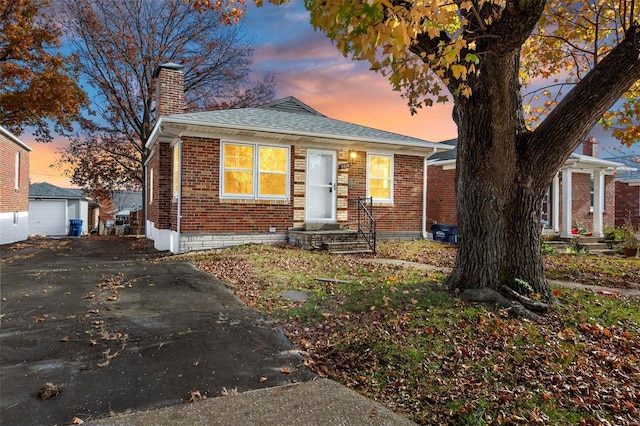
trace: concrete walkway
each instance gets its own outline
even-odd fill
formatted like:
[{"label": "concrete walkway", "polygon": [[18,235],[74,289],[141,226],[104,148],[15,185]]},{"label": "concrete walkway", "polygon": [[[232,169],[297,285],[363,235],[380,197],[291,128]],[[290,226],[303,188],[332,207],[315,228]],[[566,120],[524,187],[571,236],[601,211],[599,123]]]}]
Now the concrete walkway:
[{"label": "concrete walkway", "polygon": [[289,426],[300,425],[319,426],[340,425],[351,426],[370,425],[374,426],[393,425],[416,425],[412,422],[396,414],[377,403],[331,380],[325,379],[316,380],[285,386],[250,391],[231,396],[213,398],[193,403],[101,419],[84,424],[118,426],[161,426],[186,425],[195,426],[238,425]]}]

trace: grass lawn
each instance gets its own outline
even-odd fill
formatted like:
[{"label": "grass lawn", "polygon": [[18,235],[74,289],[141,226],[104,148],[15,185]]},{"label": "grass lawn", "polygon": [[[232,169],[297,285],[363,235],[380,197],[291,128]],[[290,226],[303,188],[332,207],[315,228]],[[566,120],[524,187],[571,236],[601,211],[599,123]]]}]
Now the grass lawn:
[{"label": "grass lawn", "polygon": [[[266,314],[283,326],[292,341],[306,357],[305,364],[322,376],[332,378],[419,423],[472,425],[495,424],[639,424],[640,409],[640,300],[615,294],[600,295],[593,292],[553,288],[560,304],[540,323],[507,318],[503,312],[463,302],[442,288],[444,275],[423,270],[372,263],[362,256],[332,256],[324,252],[311,252],[287,246],[241,246],[214,253],[187,255],[198,267],[224,280],[244,302]],[[638,287],[640,261],[609,259],[607,263],[582,254],[579,258],[557,255],[551,261],[553,278],[579,280],[621,287]],[[455,247],[422,241],[418,242],[384,242],[380,244],[378,257],[395,258],[444,266],[453,266]],[[293,289],[307,292],[312,296],[304,302],[284,301],[280,294]]]}]

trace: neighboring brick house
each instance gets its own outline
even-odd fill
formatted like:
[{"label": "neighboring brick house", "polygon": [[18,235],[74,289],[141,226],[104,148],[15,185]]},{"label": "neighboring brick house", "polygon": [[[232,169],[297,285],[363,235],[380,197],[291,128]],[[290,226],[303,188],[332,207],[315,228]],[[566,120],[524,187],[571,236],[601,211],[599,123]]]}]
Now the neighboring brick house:
[{"label": "neighboring brick house", "polygon": [[373,197],[379,237],[416,238],[426,235],[426,198],[425,193],[426,159],[435,153],[452,147],[328,118],[293,97],[285,98],[260,107],[183,114],[184,103],[182,66],[165,63],[156,72],[159,119],[146,146],[150,153],[145,165],[147,217],[145,231],[157,249],[178,253],[255,242],[285,242],[291,229],[308,229],[326,224],[352,226],[357,219],[357,203],[351,202],[359,196]]},{"label": "neighboring brick house", "polygon": [[[595,236],[603,237],[604,225],[614,225],[616,220],[615,209],[616,204],[615,173],[624,168],[622,163],[597,158],[597,145],[592,137],[583,142],[583,154],[572,154],[553,180],[543,202],[542,216],[547,232],[558,233],[564,237],[571,237],[574,224],[579,224]],[[454,187],[456,152],[452,150],[439,153],[431,157],[428,161],[427,214],[427,223],[456,224],[456,201]],[[457,140],[448,140],[440,143],[455,146]]]},{"label": "neighboring brick house", "polygon": [[616,174],[615,187],[616,208],[615,219],[616,226],[621,226],[630,221],[634,227],[640,228],[640,156],[623,156],[610,159],[611,160],[622,163],[626,166],[625,170],[620,171]]},{"label": "neighboring brick house", "polygon": [[30,147],[6,129],[0,125],[0,244],[6,244],[27,239],[29,233],[28,228],[28,204],[29,182],[29,154],[32,150]]}]

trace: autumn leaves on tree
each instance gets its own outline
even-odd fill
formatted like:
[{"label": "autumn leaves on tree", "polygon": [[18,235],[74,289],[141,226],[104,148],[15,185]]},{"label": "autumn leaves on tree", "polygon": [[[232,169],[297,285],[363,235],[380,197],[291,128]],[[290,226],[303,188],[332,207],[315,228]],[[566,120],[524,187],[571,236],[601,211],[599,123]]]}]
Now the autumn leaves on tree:
[{"label": "autumn leaves on tree", "polygon": [[56,51],[62,31],[43,12],[46,1],[36,2],[29,0],[1,0],[0,5],[0,88],[0,122],[15,134],[20,135],[26,127],[32,127],[38,141],[48,141],[52,139],[50,124],[59,132],[71,131],[73,123],[80,115],[81,108],[87,106],[87,97],[78,85],[78,74],[71,60]]}]

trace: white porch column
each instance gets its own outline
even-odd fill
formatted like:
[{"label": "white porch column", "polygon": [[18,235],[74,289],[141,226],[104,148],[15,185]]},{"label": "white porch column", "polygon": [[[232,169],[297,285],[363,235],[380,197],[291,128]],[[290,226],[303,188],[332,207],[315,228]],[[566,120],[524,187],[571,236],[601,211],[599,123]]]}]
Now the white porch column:
[{"label": "white porch column", "polygon": [[562,170],[562,226],[561,237],[572,238],[571,230],[572,228],[572,173],[571,169],[566,168]]},{"label": "white porch column", "polygon": [[560,229],[560,193],[559,176],[557,172],[552,181],[551,196],[552,205],[551,208],[551,230],[555,231]]},{"label": "white porch column", "polygon": [[594,190],[593,213],[593,236],[599,237],[603,237],[603,223],[604,201],[605,175],[603,170],[594,170]]}]

